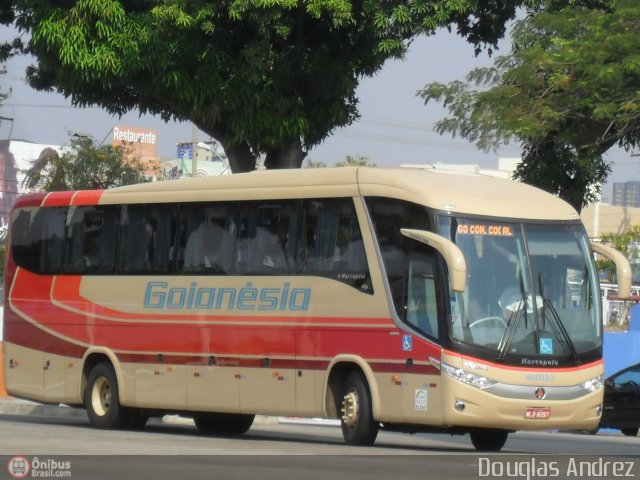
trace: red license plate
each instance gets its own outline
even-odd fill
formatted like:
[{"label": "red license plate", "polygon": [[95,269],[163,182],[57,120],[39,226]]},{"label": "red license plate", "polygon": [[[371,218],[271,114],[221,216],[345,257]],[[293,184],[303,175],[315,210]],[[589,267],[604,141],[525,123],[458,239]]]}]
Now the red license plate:
[{"label": "red license plate", "polygon": [[524,413],[524,419],[534,419],[545,420],[549,418],[551,414],[551,408],[527,408]]}]

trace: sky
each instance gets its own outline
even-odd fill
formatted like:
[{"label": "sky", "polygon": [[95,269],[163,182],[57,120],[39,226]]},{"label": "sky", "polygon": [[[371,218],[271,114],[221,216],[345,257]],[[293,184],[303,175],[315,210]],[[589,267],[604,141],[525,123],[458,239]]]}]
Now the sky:
[{"label": "sky", "polygon": [[[415,93],[431,81],[448,82],[461,79],[473,67],[490,65],[493,60],[485,53],[475,57],[472,46],[455,34],[442,30],[431,36],[414,40],[405,59],[388,61],[377,75],[362,80],[357,91],[361,119],[346,128],[338,129],[307,155],[309,159],[331,165],[349,156],[365,156],[380,166],[435,163],[476,164],[484,168],[497,168],[499,157],[519,157],[521,152],[517,145],[508,145],[495,152],[484,153],[464,139],[441,136],[433,131],[434,123],[446,116],[446,111],[437,103],[426,105]],[[164,122],[158,117],[140,116],[135,111],[122,117],[114,116],[99,108],[74,108],[62,95],[35,91],[26,84],[24,77],[30,58],[11,59],[5,66],[7,73],[0,76],[0,94],[13,90],[0,111],[1,116],[13,118],[14,122],[0,121],[0,137],[45,144],[62,145],[69,143],[69,135],[75,133],[91,135],[97,143],[111,144],[111,128],[118,125],[158,130],[158,155],[162,158],[175,158],[177,142],[191,142],[195,132],[190,123]],[[603,188],[604,199],[611,198],[612,183],[640,179],[640,157],[633,157],[623,150],[614,150],[605,157],[614,164],[608,185]],[[507,54],[509,46],[505,40],[494,55]],[[209,136],[196,130],[197,140],[208,140]],[[6,31],[0,34],[1,39],[11,32]]]}]

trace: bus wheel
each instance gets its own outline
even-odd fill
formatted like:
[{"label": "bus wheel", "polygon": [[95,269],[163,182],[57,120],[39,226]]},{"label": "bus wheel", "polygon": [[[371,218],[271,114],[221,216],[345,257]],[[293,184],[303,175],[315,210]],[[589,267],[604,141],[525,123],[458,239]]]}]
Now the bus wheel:
[{"label": "bus wheel", "polygon": [[501,450],[505,444],[508,437],[508,431],[497,429],[478,429],[470,432],[470,438],[473,445],[478,451],[492,452],[496,452]]},{"label": "bus wheel", "polygon": [[358,372],[351,372],[346,379],[343,389],[341,408],[341,426],[344,440],[346,444],[353,445],[370,445],[374,443],[378,433],[379,425],[373,418],[370,392],[366,381],[362,374]]},{"label": "bus wheel", "polygon": [[148,420],[148,415],[143,414],[141,410],[137,409],[130,409],[130,413],[127,422],[126,427],[130,429],[137,430],[144,428]]},{"label": "bus wheel", "polygon": [[621,432],[626,436],[634,437],[638,436],[639,430],[639,428],[637,427],[633,427],[629,428],[625,428],[621,429]]},{"label": "bus wheel", "polygon": [[121,428],[126,426],[130,416],[128,410],[119,403],[119,391],[116,376],[112,366],[110,364],[100,363],[92,369],[88,378],[84,398],[84,403],[89,419],[91,425],[96,428],[107,429]]},{"label": "bus wheel", "polygon": [[241,435],[247,432],[252,426],[255,416],[251,414],[208,413],[196,413],[193,418],[196,426],[200,433],[215,435]]}]

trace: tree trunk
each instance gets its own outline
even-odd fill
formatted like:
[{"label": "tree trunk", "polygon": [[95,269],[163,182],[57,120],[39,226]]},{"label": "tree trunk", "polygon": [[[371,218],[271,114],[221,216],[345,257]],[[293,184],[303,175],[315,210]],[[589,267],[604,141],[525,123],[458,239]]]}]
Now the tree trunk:
[{"label": "tree trunk", "polygon": [[246,143],[242,143],[231,147],[224,146],[227,157],[229,161],[229,165],[232,173],[236,173],[249,172],[255,170],[256,166],[256,158]]},{"label": "tree trunk", "polygon": [[287,146],[283,148],[267,151],[267,152],[264,164],[267,169],[275,169],[300,168],[307,153],[303,149],[299,140],[295,140]]}]

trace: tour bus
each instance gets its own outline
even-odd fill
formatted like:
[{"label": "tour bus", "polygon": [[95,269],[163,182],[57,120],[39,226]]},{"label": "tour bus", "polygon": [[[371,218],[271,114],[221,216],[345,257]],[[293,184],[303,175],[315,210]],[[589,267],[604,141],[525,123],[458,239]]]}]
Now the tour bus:
[{"label": "tour bus", "polygon": [[99,428],[141,428],[149,417],[170,413],[192,417],[201,433],[239,435],[250,429],[255,415],[339,418],[346,444],[371,445],[380,431],[468,433],[476,450],[498,451],[515,430],[594,429],[598,424],[603,402],[602,313],[593,250],[616,261],[619,296],[628,295],[631,269],[622,254],[602,245],[591,245],[575,210],[562,200],[524,184],[476,174],[430,169],[356,167],[268,171],[150,183],[103,190],[27,194],[19,198],[12,212],[7,254],[4,323],[4,365],[6,388],[11,395],[41,402],[85,407],[92,426]]}]

